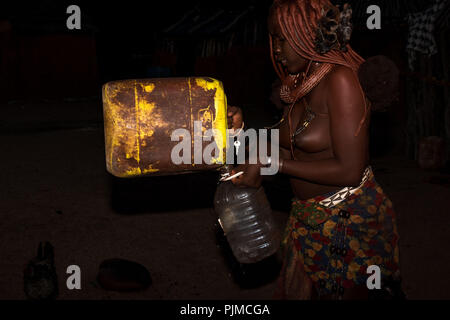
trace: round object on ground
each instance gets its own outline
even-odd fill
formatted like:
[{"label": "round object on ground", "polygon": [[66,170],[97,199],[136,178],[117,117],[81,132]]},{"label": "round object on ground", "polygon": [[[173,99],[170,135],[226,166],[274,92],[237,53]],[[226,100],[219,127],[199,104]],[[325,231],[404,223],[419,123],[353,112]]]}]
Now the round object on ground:
[{"label": "round object on ground", "polygon": [[138,263],[123,259],[113,258],[115,259],[104,260],[100,265],[97,280],[101,287],[107,290],[116,291],[137,291],[146,289],[152,283],[149,271],[145,267]]}]

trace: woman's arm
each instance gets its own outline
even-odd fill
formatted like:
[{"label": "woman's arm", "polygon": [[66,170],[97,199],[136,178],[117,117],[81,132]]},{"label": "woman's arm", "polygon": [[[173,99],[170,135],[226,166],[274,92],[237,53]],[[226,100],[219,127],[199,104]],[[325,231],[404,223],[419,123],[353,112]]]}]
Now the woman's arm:
[{"label": "woman's arm", "polygon": [[338,67],[330,76],[327,80],[327,96],[326,101],[330,119],[330,133],[332,146],[334,157],[329,159],[308,162],[304,161],[288,160],[284,160],[282,171],[283,173],[319,184],[342,186],[355,186],[359,185],[361,177],[368,160],[368,121],[366,120],[357,137],[355,135],[364,114],[364,99],[359,88],[356,76],[350,69],[343,67]]}]

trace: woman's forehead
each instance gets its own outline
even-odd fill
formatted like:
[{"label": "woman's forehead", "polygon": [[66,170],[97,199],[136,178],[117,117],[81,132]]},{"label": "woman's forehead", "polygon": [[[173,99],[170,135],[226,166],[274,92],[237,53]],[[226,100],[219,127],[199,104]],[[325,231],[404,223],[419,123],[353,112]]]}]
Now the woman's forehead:
[{"label": "woman's forehead", "polygon": [[268,28],[270,33],[275,34],[281,34],[281,29],[279,25],[277,15],[271,11],[271,14],[269,14],[268,21]]}]

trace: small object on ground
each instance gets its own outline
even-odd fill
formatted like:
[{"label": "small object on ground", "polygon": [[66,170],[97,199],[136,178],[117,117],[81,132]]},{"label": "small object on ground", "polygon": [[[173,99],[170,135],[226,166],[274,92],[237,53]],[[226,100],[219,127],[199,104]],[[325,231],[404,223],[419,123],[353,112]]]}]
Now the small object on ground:
[{"label": "small object on ground", "polygon": [[149,272],[145,267],[138,263],[124,259],[114,258],[105,260],[100,265],[97,280],[100,286],[104,289],[112,291],[119,291],[123,292],[128,291],[139,291],[148,288],[151,284],[152,280]]},{"label": "small object on ground", "polygon": [[56,270],[54,264],[54,253],[53,246],[48,242],[44,243],[39,242],[37,257],[30,261],[25,268],[24,273],[24,291],[28,299],[35,300],[48,300],[55,299],[58,294],[58,286]]}]

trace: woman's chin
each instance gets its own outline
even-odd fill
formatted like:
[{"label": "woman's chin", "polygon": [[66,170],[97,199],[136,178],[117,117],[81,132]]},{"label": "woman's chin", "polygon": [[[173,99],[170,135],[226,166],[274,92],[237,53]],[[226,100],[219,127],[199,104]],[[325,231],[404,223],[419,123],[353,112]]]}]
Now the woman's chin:
[{"label": "woman's chin", "polygon": [[284,67],[288,74],[295,74],[294,70],[291,68],[284,66],[286,67]]},{"label": "woman's chin", "polygon": [[292,67],[286,66],[285,68],[288,73],[288,74],[293,75],[295,75],[301,72],[302,70],[300,68],[296,67]]}]

